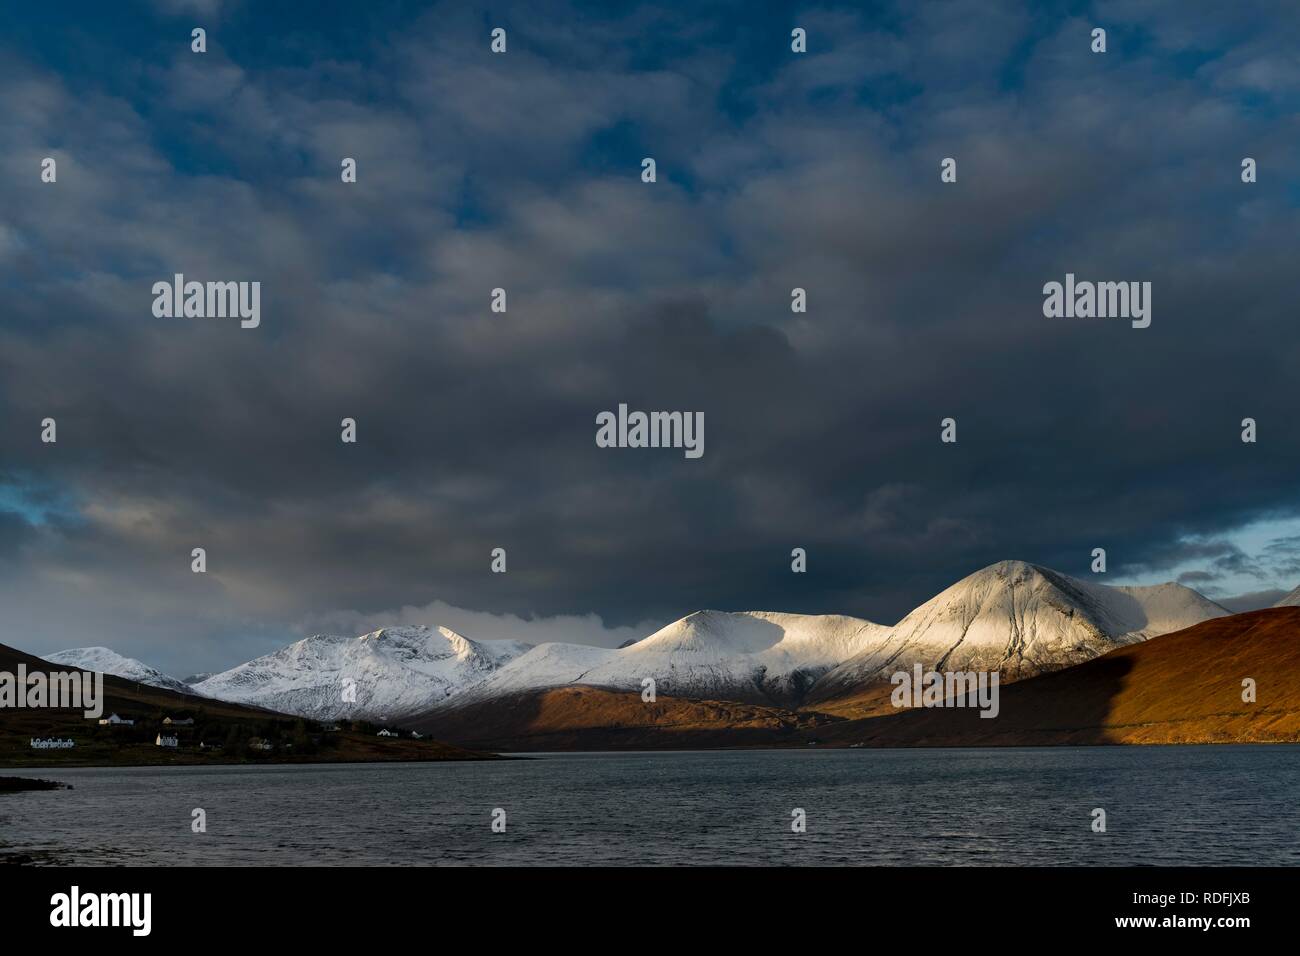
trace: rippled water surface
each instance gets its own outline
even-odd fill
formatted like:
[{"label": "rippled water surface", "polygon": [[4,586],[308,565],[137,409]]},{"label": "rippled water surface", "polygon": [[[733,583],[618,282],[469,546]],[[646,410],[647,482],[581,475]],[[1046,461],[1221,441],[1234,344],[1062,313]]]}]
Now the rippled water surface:
[{"label": "rippled water surface", "polygon": [[[948,750],[846,750],[542,755],[523,760],[478,763],[22,770],[21,774],[65,781],[75,789],[0,795],[0,858],[88,864],[562,864],[982,864],[1300,864],[1300,746],[1225,746]],[[494,808],[506,810],[507,832],[495,835],[489,826]],[[206,810],[207,833],[191,832],[192,809]],[[1107,833],[1091,831],[1094,807],[1107,813]],[[806,811],[806,833],[790,830],[795,807]]]}]

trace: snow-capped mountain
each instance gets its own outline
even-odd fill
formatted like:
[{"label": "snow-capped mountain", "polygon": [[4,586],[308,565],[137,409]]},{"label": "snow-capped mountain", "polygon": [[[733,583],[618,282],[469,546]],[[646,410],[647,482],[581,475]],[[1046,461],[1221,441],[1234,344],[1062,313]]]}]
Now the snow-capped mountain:
[{"label": "snow-capped mountain", "polygon": [[194,689],[209,696],[321,720],[348,717],[390,719],[434,706],[486,678],[504,664],[532,647],[516,641],[474,642],[445,627],[388,627],[354,638],[330,635],[313,636],[204,680]]},{"label": "snow-capped mountain", "polygon": [[759,702],[797,703],[817,679],[841,662],[878,644],[889,631],[887,627],[857,618],[835,615],[808,615],[760,612],[731,613],[707,610],[694,613],[671,624],[588,671],[582,680],[598,685],[625,688],[640,688],[643,677],[655,678],[657,692],[675,696],[708,697]]},{"label": "snow-capped mountain", "polygon": [[[583,685],[639,692],[651,677],[657,694],[793,706],[839,696],[918,663],[944,670],[998,670],[1006,681],[1078,664],[1113,649],[1230,613],[1184,586],[1118,587],[1086,582],[1025,562],[1005,561],[972,574],[914,610],[893,628],[846,616],[699,610],[644,638],[615,649],[557,642],[534,646],[512,641],[473,641],[445,628],[389,627],[355,639],[319,634],[193,685],[198,693],[318,719],[364,717],[389,719],[536,690]],[[344,699],[348,679],[355,683],[355,702]]]},{"label": "snow-capped mountain", "polygon": [[889,629],[862,619],[833,615],[807,615],[761,612],[724,612],[708,610],[694,613],[635,643],[614,650],[558,643],[539,645],[467,692],[464,702],[528,690],[578,684],[641,691],[645,677],[654,679],[656,694],[769,703],[795,704],[820,676],[845,659],[880,642]]},{"label": "snow-capped mountain", "polygon": [[105,647],[86,647],[69,649],[42,656],[47,661],[111,675],[139,683],[192,695],[196,692],[186,684],[135,659],[125,657]]},{"label": "snow-capped mountain", "polygon": [[1275,607],[1300,606],[1300,587],[1297,587],[1273,605]]},{"label": "snow-capped mountain", "polygon": [[447,702],[453,704],[542,688],[592,683],[585,678],[592,669],[604,664],[624,651],[591,646],[558,642],[549,642],[538,645],[507,663],[480,683],[466,689],[464,694]]},{"label": "snow-capped mountain", "polygon": [[842,662],[820,681],[812,696],[823,700],[919,664],[939,670],[999,670],[1003,680],[1013,680],[1081,663],[1114,649],[1231,613],[1189,588],[1171,583],[1146,587],[1117,587],[1086,582],[1026,562],[1004,561],[970,575],[911,612],[888,633],[886,639]]}]

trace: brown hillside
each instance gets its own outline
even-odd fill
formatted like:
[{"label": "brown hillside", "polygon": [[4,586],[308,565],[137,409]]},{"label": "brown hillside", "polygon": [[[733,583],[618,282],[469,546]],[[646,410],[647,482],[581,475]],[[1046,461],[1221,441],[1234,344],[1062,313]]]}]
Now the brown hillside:
[{"label": "brown hillside", "polygon": [[897,714],[897,710],[890,699],[895,686],[885,681],[862,687],[855,688],[849,693],[829,699],[823,699],[807,704],[804,709],[845,718],[857,718]]},{"label": "brown hillside", "polygon": [[584,686],[529,692],[460,707],[406,721],[413,727],[462,746],[513,751],[575,750],[687,749],[746,746],[776,746],[793,742],[806,744],[800,732],[812,731],[837,719],[818,714],[802,713],[762,705],[659,696],[655,703],[642,702],[639,692],[623,692]]},{"label": "brown hillside", "polygon": [[[1000,715],[994,719],[980,719],[977,710],[952,708],[919,709],[837,723],[820,734],[827,743],[879,746],[940,746],[1145,743],[1300,742],[1300,607],[1266,609],[1207,621],[1187,629],[1114,651],[1075,667],[1002,687]],[[1242,680],[1253,677],[1257,686],[1257,703],[1242,702]]]}]

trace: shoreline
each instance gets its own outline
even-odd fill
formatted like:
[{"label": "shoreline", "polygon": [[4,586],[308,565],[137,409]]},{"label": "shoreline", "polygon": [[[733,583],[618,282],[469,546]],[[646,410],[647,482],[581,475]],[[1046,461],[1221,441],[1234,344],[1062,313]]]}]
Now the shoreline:
[{"label": "shoreline", "polygon": [[23,792],[39,792],[64,789],[71,789],[70,785],[61,782],[39,778],[5,776],[0,774],[0,794]]},{"label": "shoreline", "polygon": [[[332,760],[313,758],[289,760],[234,760],[143,762],[81,762],[55,765],[5,766],[4,772],[57,774],[60,770],[219,767],[355,766],[395,764],[462,763],[481,761],[522,761],[551,757],[578,756],[651,756],[667,754],[728,754],[861,751],[880,752],[916,751],[921,752],[948,751],[956,753],[978,751],[1080,750],[1214,748],[1244,747],[1249,748],[1300,747],[1300,741],[1191,741],[1140,743],[1129,742],[1061,744],[991,744],[957,745],[946,743],[898,746],[868,744],[862,747],[842,746],[754,746],[703,748],[698,747],[662,748],[539,750],[532,751],[503,749],[498,752],[462,757],[430,757],[425,759],[405,757],[367,759],[345,758]],[[38,778],[0,775],[0,793],[6,792],[3,785],[4,780],[26,781]],[[16,791],[60,789],[61,785],[50,787],[20,788]]]},{"label": "shoreline", "polygon": [[61,769],[100,769],[150,767],[259,766],[400,764],[405,763],[459,763],[522,759],[518,756],[508,756],[491,752],[467,751],[463,754],[449,755],[396,755],[365,758],[352,754],[333,759],[322,759],[320,754],[286,759],[223,759],[113,760],[80,760],[57,764],[8,762],[0,769],[6,773],[34,771],[57,771]]}]

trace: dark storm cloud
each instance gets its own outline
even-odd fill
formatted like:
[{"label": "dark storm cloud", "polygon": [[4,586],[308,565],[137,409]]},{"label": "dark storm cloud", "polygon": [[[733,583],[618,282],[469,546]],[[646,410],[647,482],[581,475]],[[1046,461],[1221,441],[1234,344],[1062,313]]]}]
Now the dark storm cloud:
[{"label": "dark storm cloud", "polygon": [[[0,274],[8,293],[0,341],[0,456],[68,512],[45,524],[3,516],[7,639],[35,650],[102,642],[179,669],[231,664],[326,621],[349,627],[412,616],[427,605],[518,615],[602,615],[605,624],[637,627],[706,606],[856,613],[888,622],[967,572],[1012,556],[1083,574],[1094,546],[1107,548],[1112,571],[1179,567],[1197,547],[1207,576],[1249,571],[1252,557],[1217,539],[1245,521],[1295,512],[1296,226],[1295,16],[1262,6],[1253,20],[1206,5],[1143,3],[1083,18],[1010,6],[899,9],[877,21],[834,8],[767,22],[642,6],[602,19],[562,7],[509,10],[510,54],[487,53],[487,19],[460,6],[372,28],[364,54],[334,50],[326,36],[292,35],[293,63],[250,62],[240,43],[244,5],[226,8],[202,58],[181,41],[161,62],[133,64],[131,83],[70,83],[48,64],[7,56],[0,88]],[[1153,325],[1043,319],[1041,286],[1065,275],[1153,282]],[[263,282],[262,324],[152,318],[150,285],[173,274]],[[704,411],[706,454],[597,449],[594,415],[618,406]],[[1110,54],[1088,53],[1088,31],[1103,19],[1112,29]],[[578,639],[623,639],[585,616],[571,625]],[[784,54],[794,22],[810,29],[807,57]],[[1242,155],[1260,160],[1260,182],[1245,187],[1237,172]],[[57,187],[35,176],[44,155],[59,158]],[[338,182],[340,157],[358,158],[359,183]],[[789,573],[791,547],[809,549],[809,574]],[[59,444],[39,444],[42,417],[59,419]],[[958,419],[958,445],[939,444],[939,420]],[[488,553],[507,547],[509,574],[488,573]],[[658,158],[660,182],[638,181],[643,155]],[[958,184],[939,183],[939,160],[958,158]],[[358,419],[359,444],[338,442],[342,417]],[[789,312],[791,287],[808,289],[808,315]],[[508,314],[488,312],[489,290],[508,289]],[[189,573],[194,546],[208,549],[209,575]],[[1260,421],[1258,445],[1238,440],[1244,416]]]}]

